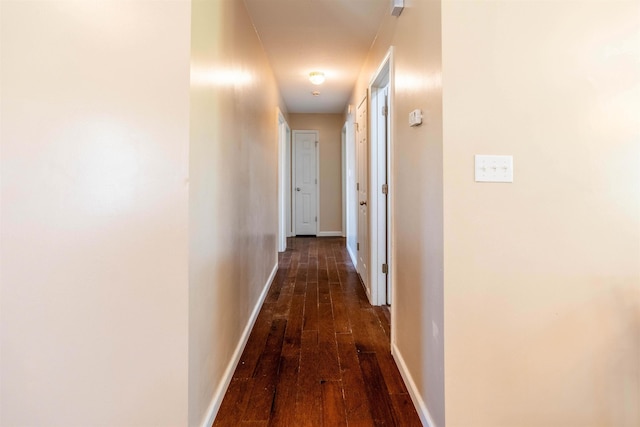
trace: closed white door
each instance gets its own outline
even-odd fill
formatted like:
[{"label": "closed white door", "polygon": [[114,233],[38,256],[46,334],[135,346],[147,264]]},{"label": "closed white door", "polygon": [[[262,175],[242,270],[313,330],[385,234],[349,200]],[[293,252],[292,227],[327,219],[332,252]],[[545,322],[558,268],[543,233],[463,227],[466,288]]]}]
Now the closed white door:
[{"label": "closed white door", "polygon": [[295,235],[317,235],[317,197],[318,193],[317,170],[317,151],[318,131],[297,131],[293,131],[294,170],[293,195],[294,199]]},{"label": "closed white door", "polygon": [[356,129],[357,149],[357,159],[358,181],[357,185],[358,199],[358,242],[357,246],[358,252],[358,271],[371,300],[371,290],[369,286],[369,260],[368,205],[368,149],[367,126],[367,97],[360,104],[357,109]]}]

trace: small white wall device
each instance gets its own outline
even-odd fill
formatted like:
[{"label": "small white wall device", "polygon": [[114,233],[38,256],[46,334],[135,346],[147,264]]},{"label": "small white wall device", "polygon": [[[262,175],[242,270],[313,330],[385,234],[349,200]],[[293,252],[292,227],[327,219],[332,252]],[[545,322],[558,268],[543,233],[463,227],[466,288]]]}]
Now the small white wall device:
[{"label": "small white wall device", "polygon": [[391,15],[394,16],[400,16],[404,8],[404,0],[391,0],[392,7],[391,8]]},{"label": "small white wall device", "polygon": [[409,113],[409,125],[412,127],[421,125],[423,117],[422,112],[420,109],[416,109]]}]

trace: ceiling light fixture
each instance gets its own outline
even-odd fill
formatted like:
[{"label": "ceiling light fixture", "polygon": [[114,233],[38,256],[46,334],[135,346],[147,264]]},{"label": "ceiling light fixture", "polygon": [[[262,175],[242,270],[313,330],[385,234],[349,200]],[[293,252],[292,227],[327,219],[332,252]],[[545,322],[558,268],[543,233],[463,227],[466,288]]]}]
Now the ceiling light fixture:
[{"label": "ceiling light fixture", "polygon": [[325,74],[322,72],[318,71],[314,71],[309,74],[309,79],[313,85],[318,85],[322,84],[325,80]]}]

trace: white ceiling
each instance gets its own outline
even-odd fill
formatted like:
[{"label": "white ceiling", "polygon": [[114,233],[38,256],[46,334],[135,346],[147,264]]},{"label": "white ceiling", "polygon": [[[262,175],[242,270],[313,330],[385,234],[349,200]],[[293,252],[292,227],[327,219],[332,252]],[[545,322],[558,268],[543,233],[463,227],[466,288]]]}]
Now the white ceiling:
[{"label": "white ceiling", "polygon": [[[385,13],[390,13],[390,0],[244,0],[267,54],[285,102],[290,113],[340,113],[344,110],[368,51],[376,35],[380,23]],[[308,76],[311,71],[323,71],[327,77],[325,83],[319,86],[309,83]],[[317,89],[321,94],[316,97],[311,94]]]}]

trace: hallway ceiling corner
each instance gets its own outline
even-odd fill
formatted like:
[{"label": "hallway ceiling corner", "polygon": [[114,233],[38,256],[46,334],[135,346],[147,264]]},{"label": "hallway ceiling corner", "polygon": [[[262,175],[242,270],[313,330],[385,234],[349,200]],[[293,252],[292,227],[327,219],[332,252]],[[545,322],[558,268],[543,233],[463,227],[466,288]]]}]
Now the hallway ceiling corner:
[{"label": "hallway ceiling corner", "polygon": [[[345,108],[369,49],[374,40],[383,17],[390,9],[390,0],[244,0],[250,16],[261,39],[289,113],[342,113]],[[311,71],[323,71],[327,79],[321,86],[315,86],[308,80]],[[313,90],[319,90],[320,96],[313,96]]]}]

